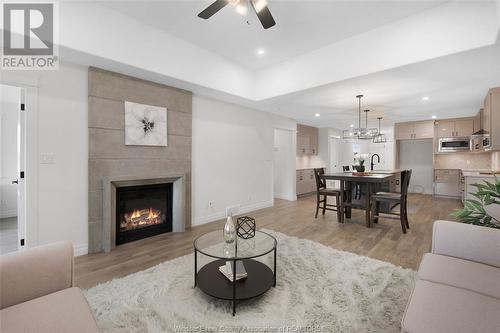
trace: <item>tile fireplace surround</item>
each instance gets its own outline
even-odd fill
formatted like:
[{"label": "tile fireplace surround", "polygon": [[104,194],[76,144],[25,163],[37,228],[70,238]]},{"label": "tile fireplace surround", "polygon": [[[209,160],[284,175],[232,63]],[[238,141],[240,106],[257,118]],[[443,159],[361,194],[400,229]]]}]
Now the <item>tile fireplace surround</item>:
[{"label": "tile fireplace surround", "polygon": [[[116,213],[113,209],[116,186],[144,185],[169,182],[173,182],[173,231],[181,231],[191,226],[191,162],[192,128],[192,96],[191,92],[91,67],[89,71],[88,103],[89,151],[89,192],[88,196],[89,208],[88,249],[90,253],[109,251],[115,247]],[[167,108],[168,147],[141,146],[126,146],[124,125],[125,115],[124,105],[125,101],[163,107]]]},{"label": "tile fireplace surround", "polygon": [[103,220],[103,248],[105,252],[109,252],[115,247],[116,225],[116,187],[147,185],[169,183],[173,183],[172,210],[172,232],[181,232],[185,231],[185,175],[172,174],[156,178],[130,177],[103,177],[103,205],[104,209]]}]

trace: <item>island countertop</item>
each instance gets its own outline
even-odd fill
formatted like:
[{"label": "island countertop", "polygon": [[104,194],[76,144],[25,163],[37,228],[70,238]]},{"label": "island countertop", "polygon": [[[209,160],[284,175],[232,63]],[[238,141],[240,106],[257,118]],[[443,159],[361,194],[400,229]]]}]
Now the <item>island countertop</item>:
[{"label": "island countertop", "polygon": [[339,180],[361,182],[379,183],[383,182],[388,181],[396,175],[399,171],[394,171],[379,171],[367,172],[364,174],[359,174],[355,172],[326,173],[323,175],[321,175],[322,178],[332,180]]}]

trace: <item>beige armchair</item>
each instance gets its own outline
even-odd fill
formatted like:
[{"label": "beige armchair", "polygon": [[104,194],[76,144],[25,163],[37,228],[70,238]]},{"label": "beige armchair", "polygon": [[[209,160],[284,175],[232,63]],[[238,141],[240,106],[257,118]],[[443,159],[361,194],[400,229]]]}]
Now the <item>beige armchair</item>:
[{"label": "beige armchair", "polygon": [[0,256],[0,332],[86,332],[99,332],[91,310],[81,290],[73,285],[73,248],[71,242],[59,242]]},{"label": "beige armchair", "polygon": [[415,287],[408,304],[402,322],[402,328],[403,332],[442,333],[473,333],[500,332],[500,230],[456,222],[444,221],[435,221],[433,231],[432,252],[425,254],[421,262]]}]

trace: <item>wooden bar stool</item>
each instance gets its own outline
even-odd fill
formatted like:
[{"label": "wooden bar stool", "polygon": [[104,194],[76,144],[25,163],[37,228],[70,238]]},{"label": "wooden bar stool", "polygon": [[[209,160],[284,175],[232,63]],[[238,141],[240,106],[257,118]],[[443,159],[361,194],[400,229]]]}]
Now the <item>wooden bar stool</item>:
[{"label": "wooden bar stool", "polygon": [[[409,225],[407,213],[407,196],[409,184],[411,177],[412,170],[406,170],[401,172],[402,176],[402,185],[400,193],[392,192],[379,192],[375,193],[372,197],[371,214],[371,223],[378,223],[378,219],[380,218],[399,219],[400,221],[403,233],[406,233],[406,230],[410,228]],[[380,202],[388,202],[390,208],[394,204],[399,204],[399,214],[391,211],[385,213],[380,213]],[[384,216],[379,215],[384,214]]]},{"label": "wooden bar stool", "polygon": [[[340,190],[336,189],[328,189],[326,186],[326,180],[320,177],[322,175],[325,173],[324,168],[315,168],[314,171],[316,183],[317,191],[317,200],[315,218],[317,218],[320,207],[322,210],[322,215],[324,215],[326,210],[335,211],[337,212],[337,217],[339,222],[341,220],[340,199]],[[328,204],[327,202],[327,198],[330,196],[334,196],[336,201],[336,205]]]}]

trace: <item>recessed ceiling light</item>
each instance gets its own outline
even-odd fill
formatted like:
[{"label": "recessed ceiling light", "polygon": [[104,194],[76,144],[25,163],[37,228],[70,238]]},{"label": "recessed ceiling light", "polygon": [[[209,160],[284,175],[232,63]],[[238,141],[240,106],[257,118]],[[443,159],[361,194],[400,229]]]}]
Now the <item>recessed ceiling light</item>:
[{"label": "recessed ceiling light", "polygon": [[438,117],[436,115],[432,115],[431,117],[432,119],[436,119]]},{"label": "recessed ceiling light", "polygon": [[428,101],[429,99],[429,97],[428,96],[424,96],[423,98],[422,96],[422,101]]},{"label": "recessed ceiling light", "polygon": [[320,117],[320,113],[316,113],[315,116],[316,117]]},{"label": "recessed ceiling light", "polygon": [[354,126],[354,124],[351,124],[350,127],[353,128]]},{"label": "recessed ceiling light", "polygon": [[261,56],[265,54],[265,50],[263,49],[258,49],[257,51],[257,55]]}]

